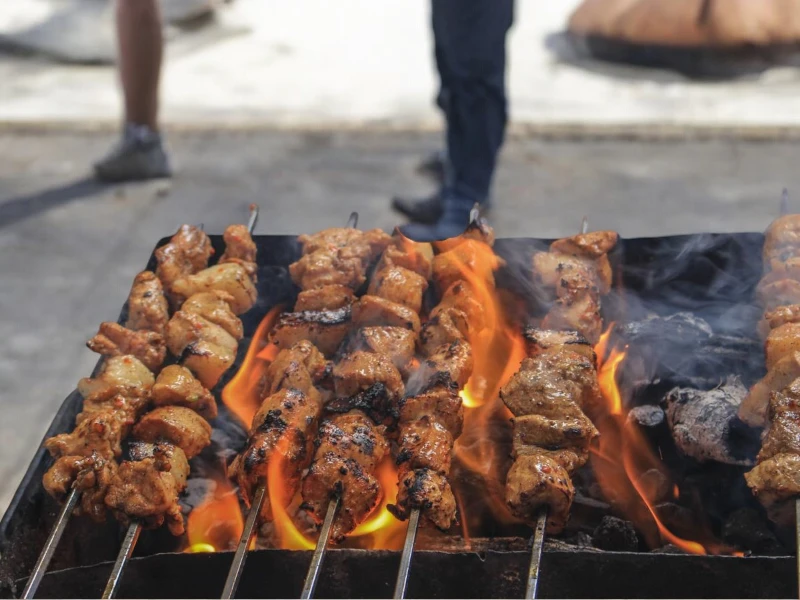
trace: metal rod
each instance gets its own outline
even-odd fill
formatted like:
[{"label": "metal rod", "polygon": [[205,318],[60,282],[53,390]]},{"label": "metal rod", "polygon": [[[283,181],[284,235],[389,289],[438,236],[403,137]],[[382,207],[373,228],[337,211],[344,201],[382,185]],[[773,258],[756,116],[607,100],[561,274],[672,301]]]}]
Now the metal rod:
[{"label": "metal rod", "polygon": [[267,488],[266,483],[261,483],[257,489],[241,535],[237,547],[222,593],[221,598],[226,599],[230,599],[234,597],[243,571],[249,548],[250,540],[255,531],[256,524],[266,496]]},{"label": "metal rod", "polygon": [[353,211],[350,215],[346,224],[346,228],[357,228],[359,217],[359,212]]},{"label": "metal rod", "polygon": [[117,594],[119,585],[122,579],[123,572],[128,560],[130,559],[132,555],[142,529],[141,524],[137,523],[131,523],[124,539],[113,568],[102,596],[103,599],[108,599],[115,598]]},{"label": "metal rod", "polygon": [[789,211],[789,193],[787,188],[783,188],[780,201],[779,208],[779,212],[780,216],[788,215]]},{"label": "metal rod", "polygon": [[249,206],[250,214],[247,225],[248,231],[251,235],[253,232],[255,227],[258,220],[259,214],[259,208],[257,204],[253,203]]},{"label": "metal rod", "polygon": [[338,496],[330,501],[317,544],[306,577],[301,594],[301,600],[307,600],[313,598],[315,589],[319,576],[329,540],[333,522],[339,506],[340,500]]},{"label": "metal rod", "polygon": [[77,489],[73,488],[68,496],[66,501],[62,508],[39,556],[33,571],[30,576],[22,594],[22,598],[27,599],[33,598],[51,560],[63,534],[71,516],[80,498],[81,494]]},{"label": "metal rod", "polygon": [[480,204],[476,202],[473,206],[470,212],[469,219],[469,225],[475,224],[479,222],[480,216]]},{"label": "metal rod", "polygon": [[540,565],[543,547],[548,512],[547,507],[542,507],[538,514],[533,539],[531,554],[531,560],[528,573],[528,578],[525,595],[526,600],[532,600],[537,598],[537,591],[541,569]]},{"label": "metal rod", "polygon": [[797,546],[796,555],[797,566],[798,582],[798,598],[800,598],[800,498],[795,499],[796,528],[796,542]]},{"label": "metal rod", "polygon": [[410,513],[406,535],[401,557],[400,565],[393,596],[394,600],[403,599],[405,595],[410,573],[410,569],[417,532],[419,524],[420,512],[419,508],[414,508]]},{"label": "metal rod", "polygon": [[588,216],[583,216],[581,224],[581,229],[579,233],[584,234],[588,233],[589,227],[589,223]]}]

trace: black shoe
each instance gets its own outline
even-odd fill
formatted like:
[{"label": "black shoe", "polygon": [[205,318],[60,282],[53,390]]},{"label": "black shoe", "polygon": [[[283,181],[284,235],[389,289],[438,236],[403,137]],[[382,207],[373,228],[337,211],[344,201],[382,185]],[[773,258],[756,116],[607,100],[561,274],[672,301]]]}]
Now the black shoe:
[{"label": "black shoe", "polygon": [[449,196],[442,202],[443,210],[441,217],[433,224],[426,224],[412,223],[400,228],[403,234],[413,240],[420,242],[429,242],[443,240],[456,237],[464,233],[469,222],[470,213],[473,203],[464,199]]},{"label": "black shoe", "polygon": [[431,154],[420,163],[417,168],[417,173],[424,176],[429,177],[440,184],[444,183],[447,167],[447,153],[444,149]]},{"label": "black shoe", "polygon": [[428,198],[418,199],[396,197],[392,199],[392,208],[409,218],[412,222],[426,224],[432,224],[437,222],[441,217],[443,210],[443,202],[441,192],[437,192]]}]

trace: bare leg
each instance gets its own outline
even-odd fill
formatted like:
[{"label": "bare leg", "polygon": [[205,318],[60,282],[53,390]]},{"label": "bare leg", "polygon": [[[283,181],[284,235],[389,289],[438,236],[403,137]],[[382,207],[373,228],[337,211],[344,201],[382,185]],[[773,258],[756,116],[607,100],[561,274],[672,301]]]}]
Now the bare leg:
[{"label": "bare leg", "polygon": [[124,97],[126,122],[147,126],[157,132],[159,83],[163,51],[163,43],[161,17],[157,0],[117,0],[117,10],[116,14],[119,55],[119,67]]}]

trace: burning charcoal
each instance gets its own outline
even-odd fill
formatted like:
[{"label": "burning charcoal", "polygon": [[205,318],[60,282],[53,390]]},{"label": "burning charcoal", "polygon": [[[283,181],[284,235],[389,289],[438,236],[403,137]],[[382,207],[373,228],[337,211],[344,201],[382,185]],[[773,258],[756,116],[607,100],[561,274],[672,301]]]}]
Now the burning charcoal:
[{"label": "burning charcoal", "polygon": [[602,520],[600,524],[595,530],[592,537],[592,541],[595,547],[609,551],[628,551],[633,552],[638,550],[639,543],[637,535],[632,523],[612,516],[605,516]]},{"label": "burning charcoal", "polygon": [[658,548],[651,550],[651,553],[666,554],[687,554],[687,551],[675,545],[671,544],[668,544]]},{"label": "burning charcoal", "polygon": [[735,511],[729,516],[723,527],[723,540],[743,550],[750,550],[755,553],[777,555],[785,554],[786,551],[770,528],[767,519],[754,509],[744,508]]},{"label": "burning charcoal", "polygon": [[649,469],[639,476],[638,482],[645,495],[652,504],[666,499],[671,490],[670,482],[666,475],[657,469]]},{"label": "burning charcoal", "polygon": [[674,533],[682,537],[689,537],[695,529],[697,524],[694,513],[690,509],[672,502],[664,502],[653,507],[653,508],[658,517],[667,528]]},{"label": "burning charcoal", "polygon": [[632,408],[628,415],[628,421],[635,424],[643,429],[654,429],[664,424],[665,420],[665,413],[659,406],[649,405],[639,406]]},{"label": "burning charcoal", "polygon": [[672,389],[664,398],[668,423],[677,447],[686,455],[700,462],[713,461],[734,465],[750,466],[754,464],[752,441],[746,439],[746,432],[734,424],[738,422],[737,412],[740,404],[748,391],[737,377],[729,377],[722,386],[709,391],[681,388]]}]

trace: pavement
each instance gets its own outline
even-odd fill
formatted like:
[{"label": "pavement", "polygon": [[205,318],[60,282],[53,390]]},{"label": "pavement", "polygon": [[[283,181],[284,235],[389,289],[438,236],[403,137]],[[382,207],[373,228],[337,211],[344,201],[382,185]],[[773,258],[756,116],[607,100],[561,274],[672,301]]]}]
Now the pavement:
[{"label": "pavement", "polygon": [[[4,510],[58,406],[80,378],[89,374],[97,358],[83,346],[101,321],[116,318],[135,274],[145,265],[156,241],[183,223],[203,223],[210,233],[221,233],[227,224],[245,220],[249,203],[258,201],[262,211],[257,233],[301,233],[339,224],[351,210],[359,211],[361,226],[390,229],[401,221],[388,209],[388,199],[396,192],[428,192],[433,186],[413,173],[417,160],[440,145],[440,134],[413,132],[293,132],[277,130],[176,133],[169,139],[179,170],[174,181],[103,187],[87,178],[89,160],[104,153],[114,136],[104,132],[38,131],[0,132],[0,148],[12,148],[0,163],[0,332],[0,402],[3,408],[0,436],[4,441],[0,462],[0,511]],[[495,208],[491,219],[499,236],[556,237],[573,233],[587,214],[592,228],[613,228],[628,237],[709,231],[760,231],[777,215],[781,188],[800,189],[796,144],[789,142],[696,141],[646,142],[603,140],[564,141],[513,136],[505,147],[495,186]]]}]

